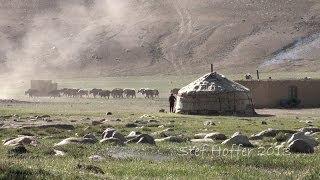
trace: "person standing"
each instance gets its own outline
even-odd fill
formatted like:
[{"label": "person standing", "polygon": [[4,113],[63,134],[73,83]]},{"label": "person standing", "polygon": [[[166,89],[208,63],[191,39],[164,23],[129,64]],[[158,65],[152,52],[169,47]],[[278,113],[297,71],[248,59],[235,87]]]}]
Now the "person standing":
[{"label": "person standing", "polygon": [[172,93],[169,98],[170,109],[170,113],[173,113],[174,112],[174,108],[176,100],[176,98]]}]

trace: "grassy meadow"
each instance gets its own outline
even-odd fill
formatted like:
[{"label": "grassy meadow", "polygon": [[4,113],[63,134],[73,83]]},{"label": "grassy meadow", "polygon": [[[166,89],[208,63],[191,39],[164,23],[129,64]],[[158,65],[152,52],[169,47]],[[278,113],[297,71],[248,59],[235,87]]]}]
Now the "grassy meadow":
[{"label": "grassy meadow", "polygon": [[[12,153],[12,147],[0,145],[0,179],[320,179],[320,153],[317,149],[314,154],[309,155],[301,154],[287,154],[274,148],[280,141],[273,138],[265,138],[259,141],[252,141],[256,146],[252,148],[240,148],[244,153],[240,155],[231,153],[232,147],[221,145],[221,141],[216,141],[212,143],[193,143],[189,141],[180,143],[166,142],[157,142],[156,146],[137,144],[128,144],[124,146],[117,146],[99,143],[91,144],[68,145],[54,148],[54,144],[68,137],[80,137],[92,132],[100,141],[102,132],[109,127],[115,128],[124,135],[128,135],[132,131],[137,131],[148,134],[171,128],[174,135],[180,135],[188,140],[193,139],[195,134],[200,133],[221,132],[229,137],[234,133],[239,131],[248,136],[269,128],[296,130],[308,126],[307,121],[312,121],[314,126],[320,126],[320,113],[319,109],[293,110],[258,110],[259,113],[269,115],[257,117],[213,116],[196,116],[162,113],[158,113],[161,108],[168,110],[167,103],[167,97],[171,88],[183,86],[200,76],[192,75],[182,78],[170,76],[146,77],[98,78],[56,79],[60,88],[69,87],[89,89],[94,87],[101,88],[128,87],[138,89],[142,87],[158,88],[161,94],[159,99],[145,99],[140,96],[136,99],[124,99],[62,98],[53,99],[47,98],[38,98],[30,99],[24,96],[23,92],[28,86],[27,81],[16,87],[10,86],[7,96],[25,101],[19,102],[0,102],[0,119],[2,124],[8,125],[17,123],[14,117],[19,117],[19,124],[24,125],[31,123],[69,123],[75,126],[75,130],[67,130],[56,128],[0,128],[0,140],[26,135],[35,136],[39,142],[37,146],[26,146],[27,153],[21,154]],[[129,128],[128,124],[136,123],[140,119],[147,121],[154,120],[154,122]],[[30,120],[31,116],[49,115],[52,122],[47,122],[42,119]],[[56,156],[53,150],[59,150],[65,152],[65,156]],[[88,158],[93,155],[99,155],[104,159],[98,160],[92,160]],[[92,121],[107,119],[101,124],[93,125]],[[208,120],[216,124],[210,126],[204,125]],[[239,79],[241,75],[233,75],[231,79]],[[16,115],[10,118],[4,118],[8,115]],[[154,138],[162,138],[157,133]],[[105,114],[112,111],[112,115]],[[141,117],[146,114],[150,116]],[[262,124],[263,120],[267,124]]]}]

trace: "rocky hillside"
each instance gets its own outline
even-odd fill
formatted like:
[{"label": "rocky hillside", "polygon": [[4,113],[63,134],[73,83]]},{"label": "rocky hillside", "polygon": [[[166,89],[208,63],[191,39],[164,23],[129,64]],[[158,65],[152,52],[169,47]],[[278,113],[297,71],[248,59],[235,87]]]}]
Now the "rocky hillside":
[{"label": "rocky hillside", "polygon": [[203,0],[199,1],[189,0],[43,0],[0,0],[0,56],[1,70],[12,71],[17,73],[28,74],[36,72],[50,72],[98,75],[137,75],[173,73],[187,73],[200,72],[208,68],[208,64],[213,63],[216,70],[237,72],[248,71],[258,68],[265,70],[308,70],[317,71],[319,67],[320,53],[320,0]]}]

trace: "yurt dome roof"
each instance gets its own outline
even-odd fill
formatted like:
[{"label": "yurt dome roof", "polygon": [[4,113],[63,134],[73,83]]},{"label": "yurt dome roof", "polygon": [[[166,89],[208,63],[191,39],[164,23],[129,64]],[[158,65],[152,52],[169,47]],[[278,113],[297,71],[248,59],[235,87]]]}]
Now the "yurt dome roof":
[{"label": "yurt dome roof", "polygon": [[214,72],[205,75],[197,80],[182,88],[179,92],[180,95],[197,94],[215,94],[222,93],[241,92],[249,92],[250,90],[244,86],[240,84],[228,79],[223,75],[216,72]]}]

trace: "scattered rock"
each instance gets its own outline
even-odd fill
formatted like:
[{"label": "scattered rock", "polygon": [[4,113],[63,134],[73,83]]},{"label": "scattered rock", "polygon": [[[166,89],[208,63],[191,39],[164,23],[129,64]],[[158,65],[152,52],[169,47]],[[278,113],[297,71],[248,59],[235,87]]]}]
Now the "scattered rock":
[{"label": "scattered rock", "polygon": [[113,139],[114,138],[116,138],[124,142],[126,141],[126,138],[124,137],[125,136],[120,133],[116,131],[112,134]]},{"label": "scattered rock", "polygon": [[279,133],[273,138],[278,142],[283,142],[288,140],[292,135],[293,134],[288,133],[282,134],[284,133]]},{"label": "scattered rock", "polygon": [[152,123],[150,124],[146,124],[147,127],[159,127],[161,125],[157,123]]},{"label": "scattered rock", "polygon": [[147,118],[154,118],[156,117],[146,114],[145,114],[141,116],[140,119]]},{"label": "scattered rock", "polygon": [[112,136],[113,134],[116,130],[112,128],[107,128],[102,134],[102,139],[107,138],[113,137]]},{"label": "scattered rock", "polygon": [[294,141],[297,140],[302,140],[307,143],[312,147],[314,147],[318,145],[318,142],[311,136],[305,134],[305,132],[299,132],[294,134],[293,134],[289,140],[288,139],[287,143],[290,144]]},{"label": "scattered rock", "polygon": [[227,138],[227,136],[223,134],[218,132],[213,132],[215,133],[210,133],[205,136],[204,138],[207,139],[208,138],[214,140],[226,140]]},{"label": "scattered rock", "polygon": [[214,142],[213,139],[192,139],[191,142],[196,143],[213,143]]},{"label": "scattered rock", "polygon": [[161,109],[160,108],[159,113],[165,113],[166,112],[165,109]]},{"label": "scattered rock", "polygon": [[80,138],[70,137],[72,138],[67,138],[56,144],[53,146],[61,146],[69,144],[92,144],[96,143],[96,140],[95,140],[88,138]]},{"label": "scattered rock", "polygon": [[288,148],[290,152],[297,153],[314,153],[314,147],[312,146],[307,142],[301,139],[298,139],[293,141],[289,144]]},{"label": "scattered rock", "polygon": [[259,133],[251,136],[250,139],[251,140],[260,140],[264,138],[265,137],[274,137],[278,134],[281,133],[285,134],[286,133],[292,134],[296,133],[296,131],[290,130],[281,130],[269,128],[269,129],[262,131]]},{"label": "scattered rock", "polygon": [[35,137],[31,136],[22,136],[20,137],[8,140],[4,142],[4,146],[11,146],[26,145],[31,145],[36,146],[38,143]]},{"label": "scattered rock", "polygon": [[132,138],[134,138],[142,134],[141,132],[132,131],[133,132],[128,133],[130,134],[125,138],[131,139]]},{"label": "scattered rock", "polygon": [[316,127],[307,127],[299,129],[300,132],[312,132],[310,133],[320,132],[320,128]]},{"label": "scattered rock", "polygon": [[142,120],[137,120],[133,123],[143,124],[147,124],[147,122]]},{"label": "scattered rock", "polygon": [[206,133],[197,133],[199,134],[195,134],[194,137],[196,139],[204,139],[204,137],[208,134]]},{"label": "scattered rock", "polygon": [[175,131],[171,128],[166,128],[168,129],[164,129],[164,130],[152,133],[153,136],[165,137],[169,137],[173,135],[172,132]]},{"label": "scattered rock", "polygon": [[107,138],[100,140],[100,143],[103,143],[110,144],[123,146],[124,145],[124,141],[121,140],[117,138],[111,137],[109,138]]},{"label": "scattered rock", "polygon": [[222,142],[222,144],[229,145],[241,145],[245,147],[253,147],[253,143],[252,145],[251,142],[250,142],[248,137],[238,132],[235,133],[231,136],[232,137]]},{"label": "scattered rock", "polygon": [[53,155],[58,156],[65,156],[65,152],[58,150],[53,150],[55,154]]},{"label": "scattered rock", "polygon": [[155,145],[155,142],[153,137],[147,134],[142,134],[138,136],[127,141],[127,143],[139,143],[137,144],[141,143]]},{"label": "scattered rock", "polygon": [[182,138],[183,137],[173,136],[169,136],[171,137],[167,137],[160,139],[155,139],[155,142],[168,142],[179,143],[186,142],[186,139]]},{"label": "scattered rock", "polygon": [[150,123],[157,123],[160,122],[154,119],[151,119],[147,122]]},{"label": "scattered rock", "polygon": [[121,122],[123,120],[119,119],[114,120],[117,122]]},{"label": "scattered rock", "polygon": [[101,161],[106,159],[101,156],[97,155],[93,155],[89,157],[90,160],[95,161]]},{"label": "scattered rock", "polygon": [[76,128],[73,125],[69,124],[46,124],[44,125],[39,125],[27,126],[23,126],[22,129],[26,129],[37,128],[42,129],[53,128],[62,129],[69,130],[73,130]]},{"label": "scattered rock", "polygon": [[107,112],[106,115],[112,115],[112,112]]},{"label": "scattered rock", "polygon": [[134,123],[128,123],[124,126],[128,128],[133,128],[138,127],[138,125]]},{"label": "scattered rock", "polygon": [[213,122],[211,121],[208,121],[204,122],[204,125],[207,126],[213,126],[217,125]]},{"label": "scattered rock", "polygon": [[14,147],[13,148],[8,150],[8,154],[17,155],[24,154],[28,152],[28,150],[24,147],[26,146],[20,145]]},{"label": "scattered rock", "polygon": [[85,136],[82,137],[86,139],[91,139],[96,142],[98,141],[95,135],[91,133],[88,133],[90,134],[86,134]]}]

